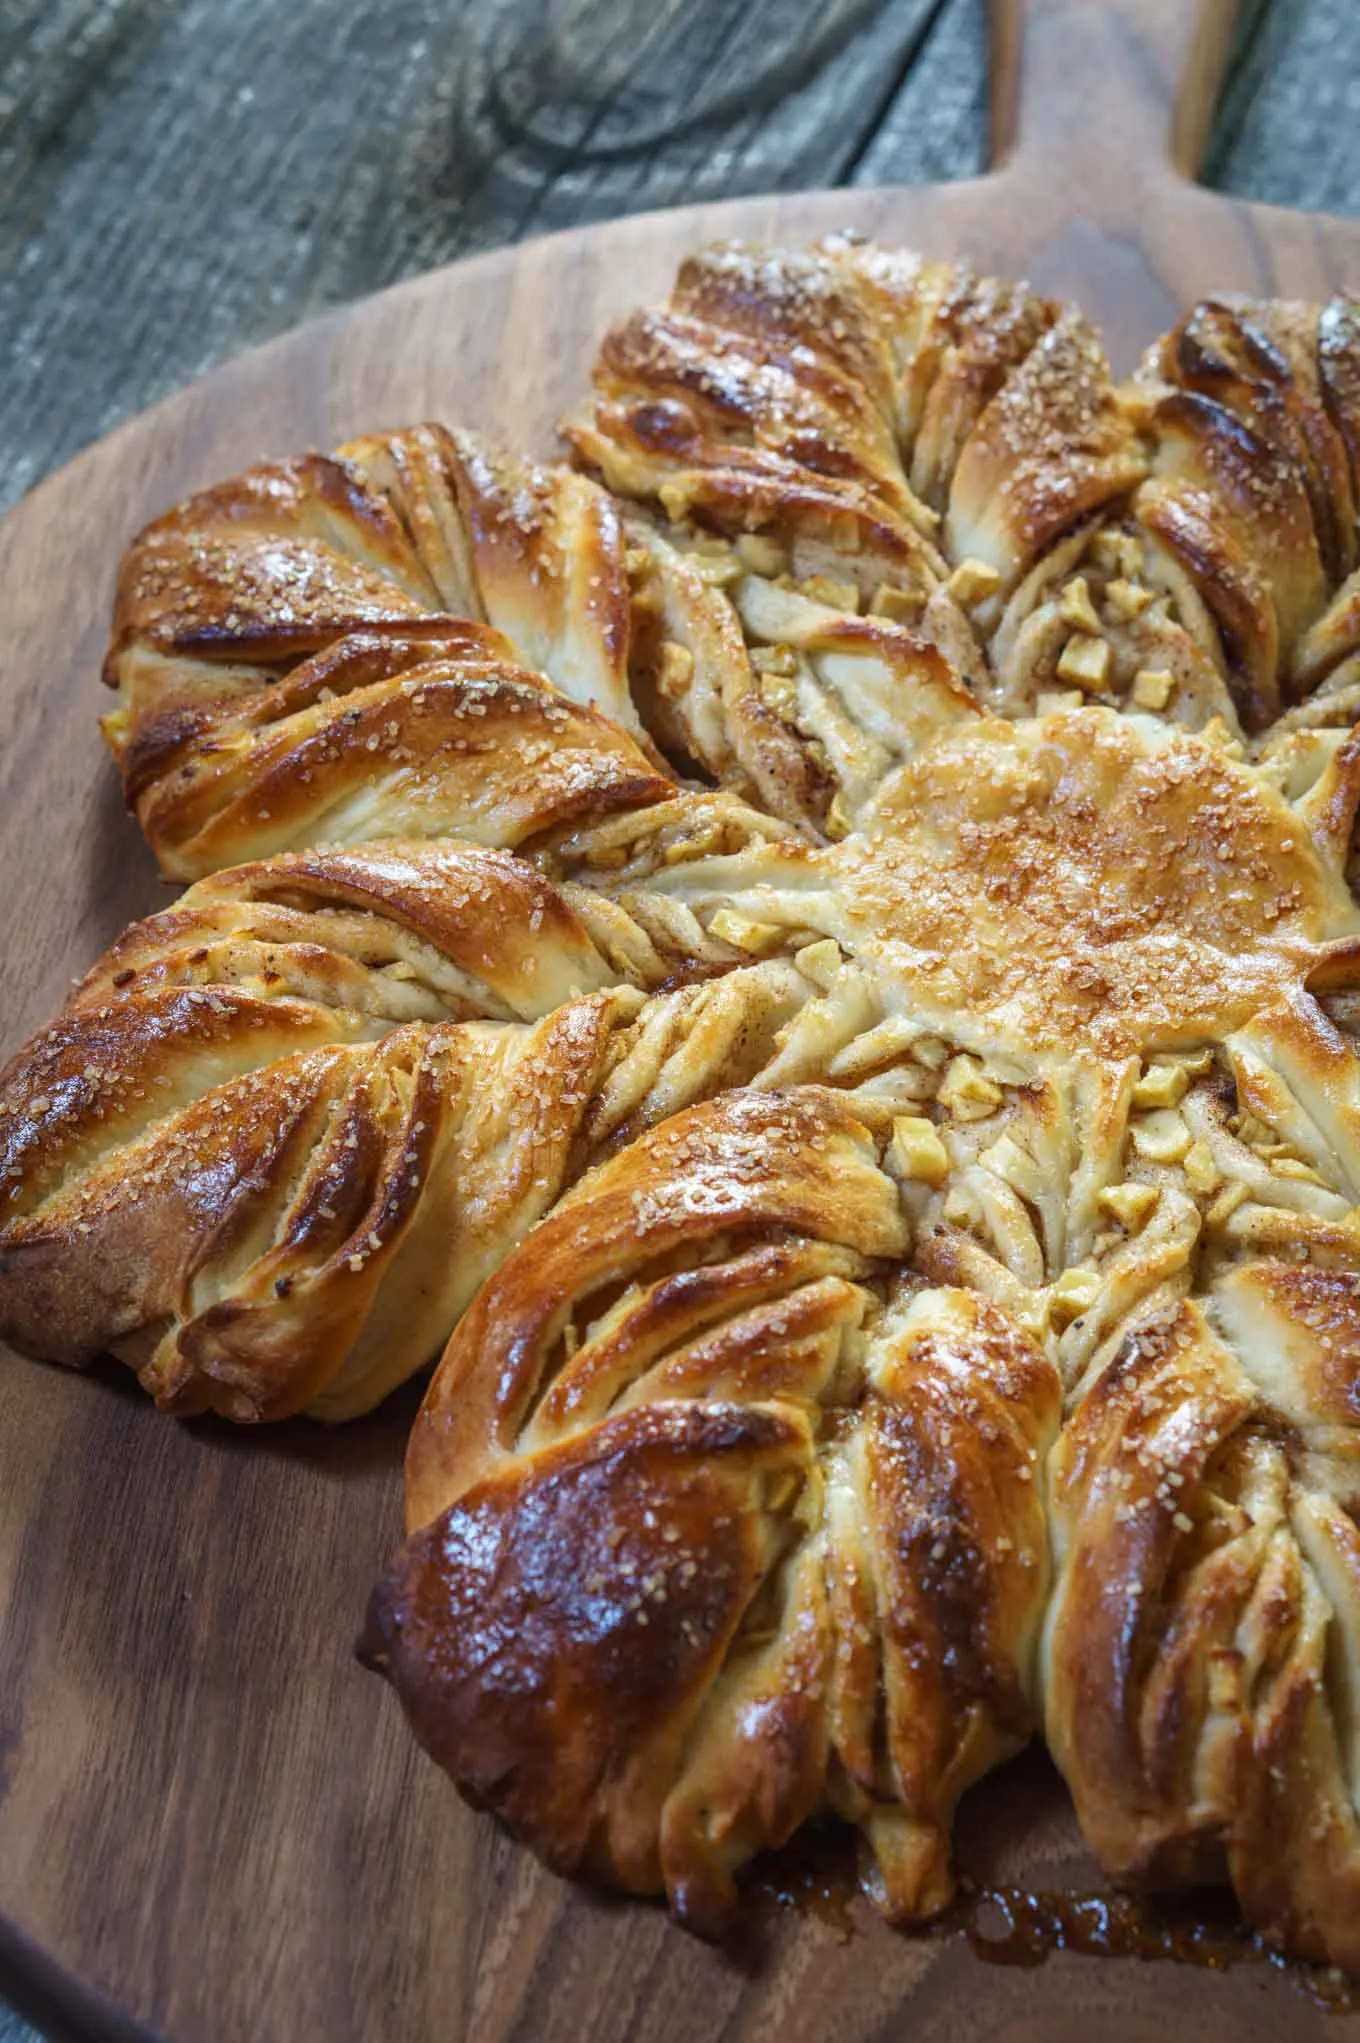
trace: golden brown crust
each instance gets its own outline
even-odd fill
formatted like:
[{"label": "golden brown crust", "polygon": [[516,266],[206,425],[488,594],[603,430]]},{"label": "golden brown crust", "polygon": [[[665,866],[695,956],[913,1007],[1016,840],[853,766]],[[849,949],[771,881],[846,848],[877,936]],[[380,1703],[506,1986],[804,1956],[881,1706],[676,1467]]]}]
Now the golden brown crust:
[{"label": "golden brown crust", "polygon": [[1057,1417],[1057,1375],[1030,1341],[968,1293],[920,1291],[883,1312],[882,1258],[901,1254],[909,1238],[896,1193],[859,1125],[830,1094],[811,1090],[728,1096],[670,1121],[588,1177],[484,1291],[449,1349],[419,1417],[408,1455],[409,1542],[374,1599],[367,1650],[389,1668],[421,1738],[456,1777],[566,1870],[596,1872],[642,1892],[663,1886],[683,1919],[713,1930],[730,1910],[739,1866],[827,1805],[862,1827],[884,1908],[904,1920],[935,1912],[949,1900],[948,1815],[966,1784],[1027,1735],[1046,1566],[1037,1470]]},{"label": "golden brown crust", "polygon": [[[965,272],[836,241],[806,254],[718,246],[687,262],[665,313],[637,313],[606,340],[597,370],[597,400],[566,427],[574,446],[612,487],[652,508],[629,535],[648,566],[643,595],[663,616],[664,640],[682,649],[658,673],[672,697],[662,721],[702,763],[786,816],[837,837],[857,818],[870,783],[920,742],[901,710],[923,685],[938,689],[932,659],[986,693],[986,667],[937,538],[976,537],[987,569],[995,552],[1011,580],[1049,530],[1141,476],[1096,345],[1071,319],[1054,341],[1055,307]],[[997,409],[1007,388],[1035,430],[1032,467],[1007,498],[992,478],[988,419],[999,447],[1016,423]],[[993,535],[976,534],[948,484],[973,449],[973,501],[991,504],[999,522]],[[722,715],[711,713],[714,681],[691,620],[707,612],[706,640],[725,634]],[[1062,372],[1023,382],[1025,361],[1055,346]],[[677,558],[711,585],[703,599],[686,587]],[[857,630],[849,618],[869,608],[880,614]]]},{"label": "golden brown crust", "polygon": [[562,890],[502,853],[415,844],[281,858],[214,877],[123,937],[78,987],[65,1011],[0,1073],[0,1323],[11,1342],[43,1356],[78,1362],[110,1347],[123,1354],[164,1406],[180,1412],[212,1407],[239,1419],[276,1418],[301,1408],[336,1418],[367,1408],[433,1355],[483,1276],[601,1147],[692,1098],[750,1076],[768,1056],[774,1032],[806,993],[797,973],[779,962],[645,1000],[635,987],[663,982],[669,962],[626,916],[596,939]]},{"label": "golden brown crust", "polygon": [[315,841],[355,845],[389,836],[443,837],[509,848],[579,818],[665,799],[673,789],[625,732],[593,710],[573,705],[533,673],[499,657],[450,658],[404,641],[352,636],[328,648],[244,716],[220,715],[203,743],[158,764],[162,770],[138,801],[138,814],[167,869],[184,878]]},{"label": "golden brown crust", "polygon": [[466,436],[427,426],[252,470],[149,527],[124,566],[107,671],[121,698],[106,727],[136,813],[168,873],[215,876],[118,943],[0,1080],[0,1326],[36,1351],[76,1359],[112,1344],[170,1409],[359,1411],[451,1337],[410,1444],[407,1542],[375,1596],[369,1642],[438,1760],[556,1865],[656,1893],[705,1930],[726,1919],[742,1864],[820,1811],[859,1827],[870,1888],[893,1920],[919,1919],[948,1900],[950,1815],[961,1791],[1042,1724],[1104,1865],[1152,1885],[1225,1877],[1270,1940],[1360,1970],[1360,1319],[1360,856],[1360,332],[1352,305],[1206,300],[1118,388],[1081,314],[966,269],[837,238],[812,251],[707,249],[684,264],[669,303],[611,334],[569,438],[605,484],[491,455]]},{"label": "golden brown crust", "polygon": [[1098,339],[1078,314],[1064,313],[1004,380],[962,447],[951,483],[946,542],[953,558],[977,558],[997,571],[1007,594],[1038,555],[1081,520],[1123,496],[1144,474],[1143,456],[1131,427],[1115,401],[1108,364]]},{"label": "golden brown crust", "polygon": [[[1084,1830],[1115,1875],[1165,1885],[1232,1877],[1250,1919],[1274,1941],[1308,1957],[1360,1968],[1360,1839],[1352,1777],[1356,1730],[1353,1682],[1360,1585],[1355,1430],[1356,1279],[1267,1264],[1237,1270],[1219,1295],[1231,1346],[1216,1337],[1202,1310],[1188,1303],[1151,1310],[1130,1326],[1066,1429],[1054,1470],[1053,1513],[1060,1569],[1047,1638],[1047,1737],[1075,1793]],[[1330,1375],[1326,1330],[1341,1332],[1352,1359],[1337,1428],[1309,1395],[1308,1367]],[[1278,1330],[1288,1345],[1267,1366],[1307,1411],[1303,1430],[1278,1410],[1250,1368]]]},{"label": "golden brown crust", "polygon": [[1203,741],[1092,710],[1017,722],[976,718],[949,725],[883,784],[858,831],[836,846],[815,848],[789,839],[728,857],[593,879],[637,916],[656,918],[662,905],[683,906],[705,927],[729,927],[733,912],[793,944],[801,931],[831,938],[875,980],[882,998],[958,1023],[966,1015],[985,1026],[982,1042],[1066,1055],[1083,1046],[1109,1056],[1226,1033],[1334,956],[1328,941],[1356,928],[1357,910],[1340,874],[1354,810],[1353,768],[1317,757],[1300,775],[1292,801],[1271,777]]},{"label": "golden brown crust", "polygon": [[[578,450],[618,493],[645,501],[673,538],[707,530],[760,536],[770,576],[821,577],[883,606],[948,652],[981,696],[1012,713],[1065,686],[1122,705],[1145,673],[1140,706],[1198,728],[1218,715],[1256,731],[1333,676],[1353,714],[1356,697],[1355,486],[1360,348],[1351,306],[1208,300],[1150,351],[1135,386],[1116,392],[1097,339],[1079,315],[965,270],[836,239],[801,253],[715,248],[687,262],[666,313],[637,313],[605,342],[596,373],[597,398],[567,429]],[[787,692],[774,708],[815,757],[819,736]],[[1083,655],[1068,672],[1062,655],[1074,639]],[[754,652],[768,644],[746,625]]]},{"label": "golden brown crust", "polygon": [[1277,716],[1283,703],[1321,678],[1316,650],[1299,660],[1304,636],[1321,624],[1326,606],[1356,565],[1351,387],[1360,359],[1348,308],[1339,303],[1322,309],[1288,302],[1208,301],[1148,353],[1141,373],[1154,447],[1151,476],[1134,501],[1138,523],[1163,542],[1189,572],[1215,621],[1241,712],[1249,727],[1259,729]]},{"label": "golden brown crust", "polygon": [[[105,677],[121,698],[103,726],[141,823],[167,872],[182,878],[328,836],[347,842],[404,834],[457,835],[503,845],[581,813],[656,799],[666,791],[654,759],[643,753],[626,680],[629,601],[618,515],[609,499],[581,476],[494,457],[467,436],[429,425],[290,462],[269,463],[191,500],[143,532],[122,566]],[[550,690],[522,661],[551,674]]]}]

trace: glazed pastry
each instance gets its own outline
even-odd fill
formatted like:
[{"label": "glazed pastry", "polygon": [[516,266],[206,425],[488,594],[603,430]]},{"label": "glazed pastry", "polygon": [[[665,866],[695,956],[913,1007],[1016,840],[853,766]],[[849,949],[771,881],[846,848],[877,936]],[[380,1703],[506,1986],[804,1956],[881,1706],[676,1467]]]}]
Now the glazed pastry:
[{"label": "glazed pastry", "polygon": [[59,1018],[0,1074],[0,1149],[7,1181],[0,1244],[0,1320],[15,1345],[73,1364],[112,1348],[168,1411],[212,1409],[245,1422],[305,1411],[338,1420],[367,1409],[435,1355],[479,1284],[593,1156],[678,1104],[750,1077],[808,991],[794,967],[779,961],[647,997],[665,966],[643,934],[619,916],[598,941],[563,890],[506,854],[450,846],[388,844],[375,851],[284,856],[200,882],[173,908],[131,929],[86,977]]},{"label": "glazed pastry", "polygon": [[1026,1739],[1036,1719],[1037,1634],[1049,1580],[1039,1477],[1060,1409],[1057,1373],[1036,1344],[974,1293],[890,1286],[911,1237],[896,1190],[857,1119],[829,1094],[735,1094],[677,1116],[590,1175],[484,1290],[450,1346],[412,1438],[406,1473],[413,1535],[375,1601],[368,1654],[391,1672],[423,1743],[475,1799],[502,1814],[561,1871],[591,1873],[643,1894],[663,1887],[680,1919],[714,1930],[731,1914],[734,1870],[828,1806],[855,1821],[868,1841],[872,1881],[890,1915],[915,1920],[949,1900],[949,1813],[964,1787]]},{"label": "glazed pastry", "polygon": [[1349,723],[1358,700],[1354,462],[1360,427],[1360,330],[1350,304],[1206,302],[1151,351],[1133,384],[1116,391],[1098,338],[1079,314],[963,268],[836,238],[805,254],[710,248],[687,261],[665,310],[633,314],[604,343],[593,400],[570,420],[568,434],[587,462],[639,510],[629,528],[669,637],[689,651],[673,589],[677,555],[726,598],[706,603],[705,643],[723,622],[745,642],[746,669],[721,683],[731,708],[722,733],[706,713],[716,685],[703,656],[656,662],[665,720],[711,772],[758,787],[778,813],[806,815],[834,835],[857,815],[865,784],[901,748],[875,667],[866,663],[865,639],[894,645],[893,674],[926,667],[937,650],[982,702],[1019,716],[1057,694],[1155,713],[1182,725],[1262,732],[1291,703],[1303,723]]},{"label": "glazed pastry", "polygon": [[[120,575],[104,678],[120,697],[103,726],[133,809],[166,874],[183,880],[275,851],[392,836],[450,837],[510,847],[566,816],[653,799],[663,791],[657,761],[644,758],[626,681],[627,589],[617,511],[605,494],[579,475],[491,457],[470,438],[432,426],[353,443],[337,453],[268,464],[192,499],[148,528],[131,547]],[[556,686],[547,691],[535,670],[546,665]]]},{"label": "glazed pastry", "polygon": [[1360,335],[1353,307],[1206,301],[1119,387],[1082,315],[964,269],[838,239],[805,253],[710,249],[685,264],[670,303],[611,334],[568,439],[594,476],[518,463],[433,426],[255,470],[151,526],[125,564],[107,670],[120,698],[105,726],[136,813],[167,873],[199,881],[177,906],[128,933],[0,1079],[0,1328],[34,1352],[76,1362],[113,1347],[171,1411],[358,1413],[444,1349],[410,1443],[406,1541],[375,1592],[366,1641],[435,1759],[555,1866],[656,1895],[704,1932],[729,1920],[745,1863],[821,1813],[857,1827],[869,1890],[897,1923],[937,1914],[952,1895],[949,1828],[959,1794],[1036,1732],[1047,1740],[1103,1866],[1153,1889],[1225,1879],[1271,1943],[1360,1972],[1360,913],[1352,888],[1360,770]]},{"label": "glazed pastry", "polygon": [[[839,1811],[862,1831],[868,1887],[894,1921],[932,1914],[949,1901],[948,1814],[960,1790],[1041,1723],[1104,1865],[1153,1887],[1231,1877],[1252,1921],[1284,1946],[1353,1967],[1360,1849],[1347,1767],[1354,1726],[1347,1658],[1360,1606],[1360,1062],[1353,1033],[1360,946],[1343,872],[1357,800],[1356,765],[1326,745],[1293,790],[1211,743],[1094,709],[952,731],[885,783],[862,831],[821,849],[793,840],[591,880],[630,914],[664,929],[666,909],[773,956],[782,942],[814,987],[751,1089],[667,1123],[588,1179],[528,1238],[463,1322],[436,1374],[407,1458],[408,1542],[374,1597],[367,1643],[436,1759],[559,1867],[666,1894],[682,1918],[710,1929],[730,1910],[739,1865],[817,1811]],[[738,1605],[692,1607],[672,1582],[665,1526],[705,1587],[732,1578]],[[878,1205],[841,1202],[874,1166],[896,1186],[904,1237],[885,1247]],[[752,1308],[747,1270],[778,1244],[779,1309]],[[766,1208],[788,1150],[810,1209]],[[827,1241],[836,1247],[836,1315],[821,1319]],[[1272,1850],[1287,1816],[1297,1848]]]}]

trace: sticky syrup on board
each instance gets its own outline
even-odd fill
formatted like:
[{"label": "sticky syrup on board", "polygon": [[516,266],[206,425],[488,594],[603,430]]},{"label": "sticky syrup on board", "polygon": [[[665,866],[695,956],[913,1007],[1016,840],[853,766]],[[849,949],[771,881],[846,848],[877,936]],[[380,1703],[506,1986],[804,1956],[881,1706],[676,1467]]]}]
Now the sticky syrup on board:
[{"label": "sticky syrup on board", "polygon": [[[1277,1970],[1321,2009],[1342,2014],[1360,2010],[1360,1985],[1336,1970],[1284,1960],[1244,1929],[1227,1895],[1207,1891],[1179,1904],[1119,1893],[1080,1894],[961,1883],[959,1900],[946,1918],[921,1933],[937,1938],[962,1935],[979,1959],[999,1965],[1035,1968],[1056,1951],[1148,1961],[1170,1961],[1218,1972],[1245,1962]],[[859,1892],[853,1845],[847,1833],[828,1827],[813,1827],[780,1852],[767,1854],[751,1869],[745,1884],[750,1899],[771,1909],[791,1909],[824,1923],[842,1944],[857,1933],[855,1905]]]}]

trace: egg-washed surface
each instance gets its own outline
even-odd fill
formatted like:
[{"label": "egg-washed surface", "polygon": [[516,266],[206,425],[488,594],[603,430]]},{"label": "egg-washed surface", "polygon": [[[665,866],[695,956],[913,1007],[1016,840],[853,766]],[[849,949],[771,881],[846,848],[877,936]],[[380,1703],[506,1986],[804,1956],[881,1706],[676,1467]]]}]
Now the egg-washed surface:
[{"label": "egg-washed surface", "polygon": [[406,1542],[374,1596],[366,1645],[438,1762],[556,1866],[655,1894],[706,1931],[729,1918],[742,1864],[822,1812],[858,1828],[868,1887],[894,1922],[928,1918],[951,1897],[950,1818],[960,1794],[1032,1735],[1047,1739],[1103,1866],[1153,1889],[1227,1879],[1270,1941],[1360,1972],[1360,920],[1350,882],[1360,778],[1360,331],[1351,305],[1204,303],[1118,388],[1082,315],[957,267],[840,240],[808,253],[716,248],[685,264],[671,301],[611,334],[568,436],[587,472],[533,466],[431,425],[264,467],[181,505],[134,544],[118,587],[105,728],[134,811],[181,900],[125,934],[0,1078],[0,1329],[29,1351],[76,1363],[112,1347],[171,1412],[358,1414],[445,1347],[409,1448]]}]

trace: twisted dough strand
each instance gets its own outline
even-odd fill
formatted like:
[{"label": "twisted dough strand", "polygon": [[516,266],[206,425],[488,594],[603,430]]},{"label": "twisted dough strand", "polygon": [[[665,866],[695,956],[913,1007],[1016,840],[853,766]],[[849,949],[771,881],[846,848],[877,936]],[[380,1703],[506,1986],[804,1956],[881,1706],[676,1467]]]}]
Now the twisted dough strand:
[{"label": "twisted dough strand", "polygon": [[643,1893],[663,1886],[682,1919],[714,1929],[732,1907],[735,1870],[826,1805],[861,1825],[888,1912],[912,1919],[948,1900],[947,1817],[962,1788],[1028,1734],[1046,1565],[1037,1472],[1058,1417],[1057,1375],[1032,1343],[970,1293],[924,1291],[885,1310],[887,1258],[908,1244],[898,1200],[861,1128],[829,1095],[809,1091],[729,1096],[676,1117],[588,1177],[483,1293],[449,1349],[408,1451],[408,1511],[415,1534],[374,1599],[367,1652],[389,1668],[423,1741],[472,1796],[505,1816],[563,1871],[589,1871]]},{"label": "twisted dough strand", "polygon": [[300,1409],[337,1419],[368,1408],[436,1352],[479,1283],[600,1147],[679,1105],[752,1075],[807,989],[794,969],[777,961],[646,999],[641,987],[662,979],[665,964],[634,931],[643,968],[630,978],[551,884],[503,853],[411,844],[277,858],[199,883],[173,908],[130,930],[92,970],[61,1016],[0,1073],[0,1166],[6,1191],[0,1249],[0,1311],[9,1339],[37,1353],[73,1362],[114,1347],[168,1410],[216,1409],[238,1419],[277,1418]]}]

